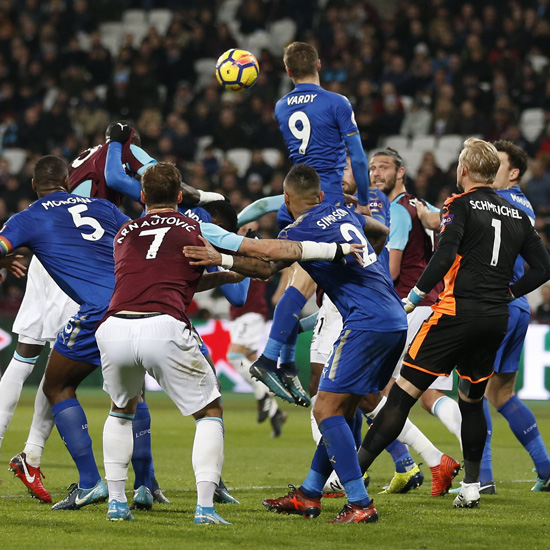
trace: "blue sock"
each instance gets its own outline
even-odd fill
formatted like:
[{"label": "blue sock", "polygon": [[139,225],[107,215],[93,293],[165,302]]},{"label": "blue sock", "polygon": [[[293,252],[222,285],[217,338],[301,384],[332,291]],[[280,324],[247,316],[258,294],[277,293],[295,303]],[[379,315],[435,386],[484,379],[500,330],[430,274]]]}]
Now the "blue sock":
[{"label": "blue sock", "polygon": [[355,416],[352,420],[347,422],[349,426],[352,431],[357,451],[361,445],[362,439],[362,433],[363,413],[358,409]]},{"label": "blue sock", "polygon": [[297,328],[299,321],[300,313],[304,306],[307,300],[297,289],[291,286],[287,288],[280,300],[274,312],[273,322],[267,344],[262,355],[272,360],[277,361],[284,344],[291,343],[291,338],[293,333]]},{"label": "blue sock", "polygon": [[415,463],[413,459],[408,450],[407,446],[395,439],[394,442],[390,443],[385,450],[390,453],[395,464],[395,471],[398,473],[403,473],[410,470],[414,467]]},{"label": "blue sock", "polygon": [[299,323],[297,323],[288,338],[288,342],[283,345],[280,351],[280,368],[286,373],[292,375],[298,375],[298,370],[295,364],[295,352],[297,339],[299,331]]},{"label": "blue sock", "polygon": [[333,467],[329,459],[327,451],[322,437],[316,450],[307,476],[300,488],[305,495],[311,498],[317,498],[322,496],[324,486],[328,478],[333,471]]},{"label": "blue sock", "polygon": [[357,452],[353,435],[349,426],[343,416],[334,416],[325,419],[319,425],[328,455],[330,461],[346,491],[349,502],[361,506],[366,506],[371,502],[363,482],[362,475],[357,457]]},{"label": "blue sock", "polygon": [[59,402],[52,407],[52,411],[58,431],[77,467],[79,474],[79,488],[88,489],[94,487],[101,478],[98,471],[92,449],[92,441],[88,432],[88,424],[86,416],[77,398],[72,398]]},{"label": "blue sock", "polygon": [[515,395],[502,406],[498,410],[507,420],[514,434],[529,453],[534,463],[539,477],[545,480],[550,474],[550,459],[547,451],[537,426],[535,418],[531,410]]},{"label": "blue sock", "polygon": [[492,424],[492,420],[487,399],[484,397],[483,404],[483,408],[487,424],[487,435],[482,457],[480,473],[480,480],[481,486],[485,485],[489,482],[494,480],[492,468],[492,452],[491,443],[493,427]]},{"label": "blue sock", "polygon": [[148,407],[147,402],[138,402],[136,412],[132,425],[133,426],[134,448],[132,458],[132,465],[135,474],[134,489],[138,489],[140,486],[144,485],[152,490],[151,476],[152,464],[151,441],[151,432],[150,428],[151,422],[151,418]]}]

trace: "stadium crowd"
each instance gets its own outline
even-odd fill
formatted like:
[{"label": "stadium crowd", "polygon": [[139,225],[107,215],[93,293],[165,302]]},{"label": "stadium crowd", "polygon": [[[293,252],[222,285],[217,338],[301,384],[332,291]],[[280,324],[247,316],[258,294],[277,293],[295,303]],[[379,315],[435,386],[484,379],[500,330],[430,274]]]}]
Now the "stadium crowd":
[{"label": "stadium crowd", "polygon": [[[454,0],[434,0],[422,3],[403,0],[380,10],[377,2],[310,0],[298,3],[277,0],[199,1],[96,0],[4,0],[0,1],[0,224],[34,200],[29,183],[35,160],[47,152],[71,161],[82,150],[103,142],[108,121],[124,118],[136,122],[144,149],[156,159],[176,162],[186,181],[198,189],[224,192],[238,210],[260,197],[280,194],[288,164],[285,145],[273,114],[275,101],[290,89],[280,54],[256,39],[276,21],[293,21],[294,39],[310,41],[320,50],[322,86],[347,96],[352,102],[366,152],[384,143],[388,136],[400,134],[410,140],[419,135],[476,135],[491,141],[507,138],[527,151],[532,161],[524,188],[536,211],[543,235],[550,236],[550,136],[546,130],[550,115],[549,57],[550,53],[550,6],[546,0],[461,2]],[[239,46],[255,50],[262,70],[254,89],[242,94],[226,92],[215,82],[213,66],[205,79],[199,60],[214,59],[228,48]],[[454,165],[440,165],[434,151],[427,150],[407,188],[439,206],[454,187]],[[119,47],[112,47],[105,24],[123,19],[128,10],[148,10],[152,8],[171,10],[171,19],[165,27],[151,25],[141,37],[138,32],[121,35]],[[522,113],[540,108],[539,134],[528,138],[522,133]],[[225,153],[237,147],[252,150],[252,158],[246,171],[226,158]],[[4,288],[3,303],[18,305],[23,289],[14,282]],[[261,152],[269,148],[282,152],[278,160],[267,162]],[[273,217],[264,218],[260,231],[269,235],[275,226]],[[24,163],[16,159],[22,150]],[[125,205],[131,216],[133,204]]]}]

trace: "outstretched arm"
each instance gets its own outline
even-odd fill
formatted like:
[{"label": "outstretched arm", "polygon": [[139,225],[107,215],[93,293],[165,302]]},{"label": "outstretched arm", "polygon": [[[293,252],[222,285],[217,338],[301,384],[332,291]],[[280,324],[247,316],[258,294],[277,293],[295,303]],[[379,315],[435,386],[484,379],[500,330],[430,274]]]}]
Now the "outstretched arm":
[{"label": "outstretched arm", "polygon": [[221,266],[246,276],[261,279],[268,279],[271,275],[286,266],[283,264],[276,264],[272,262],[267,262],[260,259],[252,258],[246,258],[224,254],[216,250],[204,237],[199,236],[205,246],[186,246],[183,250],[185,256],[191,258],[190,264],[200,266]]},{"label": "outstretched arm", "polygon": [[226,285],[238,283],[243,280],[243,276],[233,271],[214,271],[216,272],[204,273],[202,276],[197,288],[197,292],[208,290]]}]

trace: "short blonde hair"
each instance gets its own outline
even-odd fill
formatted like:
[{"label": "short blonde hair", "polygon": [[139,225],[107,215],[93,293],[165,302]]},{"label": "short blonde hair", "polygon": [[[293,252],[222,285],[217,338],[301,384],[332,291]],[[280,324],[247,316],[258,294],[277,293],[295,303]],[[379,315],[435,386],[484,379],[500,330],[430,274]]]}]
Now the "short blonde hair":
[{"label": "short blonde hair", "polygon": [[463,148],[459,157],[459,163],[467,168],[470,179],[474,182],[481,183],[493,183],[500,165],[500,160],[498,156],[497,150],[494,145],[486,141],[475,138],[470,138],[464,141]]}]

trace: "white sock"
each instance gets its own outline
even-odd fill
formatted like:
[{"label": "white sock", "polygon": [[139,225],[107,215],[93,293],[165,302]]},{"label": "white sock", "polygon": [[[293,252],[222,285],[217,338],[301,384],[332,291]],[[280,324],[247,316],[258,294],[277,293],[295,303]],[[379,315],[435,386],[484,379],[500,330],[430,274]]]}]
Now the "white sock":
[{"label": "white sock", "polygon": [[437,449],[429,439],[407,418],[405,425],[402,431],[399,435],[397,440],[413,448],[417,453],[421,455],[423,459],[430,468],[439,465],[443,453]]},{"label": "white sock", "polygon": [[133,451],[132,419],[115,416],[110,413],[104,425],[103,438],[103,447],[105,474],[109,490],[109,500],[116,500],[120,502],[127,502],[125,491],[125,482],[127,479],[128,468]]},{"label": "white sock", "polygon": [[[429,467],[437,466],[441,462],[442,452],[438,450],[424,434],[407,418],[403,429],[397,438],[398,441],[411,447],[419,454],[420,454]],[[367,415],[369,418],[374,419],[385,403],[388,397],[383,396],[380,402],[374,410]]]},{"label": "white sock", "polygon": [[316,420],[313,414],[313,410],[315,402],[317,398],[317,393],[311,399],[310,416],[311,430],[313,439],[316,445],[318,445],[322,437],[322,435],[320,431]]},{"label": "white sock", "polygon": [[458,403],[453,399],[447,396],[442,396],[433,403],[431,412],[435,416],[445,425],[450,432],[456,436],[462,448],[461,435],[461,423],[462,419]]},{"label": "white sock", "polygon": [[249,383],[253,390],[256,400],[262,399],[267,394],[266,386],[262,383],[254,379],[250,374],[249,370],[252,363],[242,354],[231,353],[228,359],[229,363],[234,367],[236,371],[240,373],[243,378]]},{"label": "white sock", "polygon": [[20,356],[16,353],[12,358],[0,381],[0,444],[8,428],[18,403],[24,383],[32,371],[39,356],[33,358],[25,359]]},{"label": "white sock", "polygon": [[43,387],[45,375],[44,375],[39,385],[35,399],[33,417],[29,433],[24,450],[27,462],[31,465],[36,467],[40,467],[42,453],[46,442],[50,435],[55,423],[49,402],[43,391]]},{"label": "white sock", "polygon": [[224,433],[223,422],[221,418],[213,417],[206,417],[196,421],[196,429],[192,453],[192,464],[195,475],[197,488],[197,504],[205,507],[209,507],[213,506],[213,496],[215,488],[219,482],[224,460]]}]

